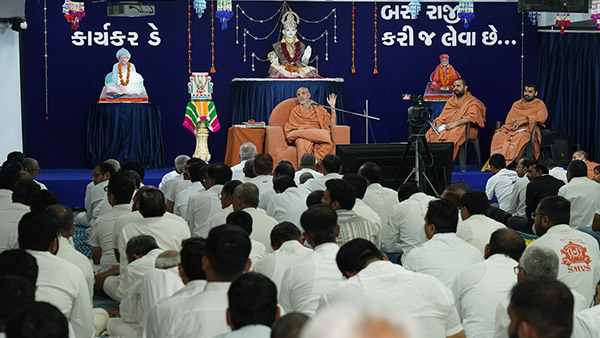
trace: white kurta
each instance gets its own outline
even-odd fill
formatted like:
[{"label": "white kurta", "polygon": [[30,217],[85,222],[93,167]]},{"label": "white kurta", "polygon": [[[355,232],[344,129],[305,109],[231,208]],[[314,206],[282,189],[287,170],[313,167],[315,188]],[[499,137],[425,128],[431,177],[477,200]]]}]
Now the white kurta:
[{"label": "white kurta", "polygon": [[88,288],[90,300],[94,299],[93,298],[94,276],[94,272],[90,260],[85,256],[81,253],[75,249],[69,240],[59,235],[58,237],[59,243],[59,248],[55,256],[62,258],[75,265],[82,273],[86,281]]},{"label": "white kurta", "polygon": [[162,188],[166,182],[178,176],[184,176],[181,174],[177,173],[177,171],[173,170],[164,175],[161,179],[161,181],[158,186],[158,189],[162,191]]},{"label": "white kurta", "polygon": [[568,286],[581,294],[585,297],[588,304],[591,303],[596,285],[600,277],[600,253],[598,241],[591,236],[587,234],[572,228],[565,224],[560,224],[552,227],[541,237],[527,247],[543,246],[548,247],[555,251],[559,258],[559,269],[557,278]]},{"label": "white kurta", "polygon": [[456,234],[459,238],[472,245],[480,251],[482,258],[484,254],[486,244],[489,243],[491,234],[498,229],[506,229],[505,225],[481,214],[477,214],[475,215],[471,215],[468,219],[458,223]]},{"label": "white kurta", "polygon": [[150,309],[144,321],[144,327],[143,334],[144,338],[159,338],[159,321],[165,321],[163,313],[172,313],[176,311],[180,302],[193,296],[203,291],[207,283],[205,280],[193,280],[167,298],[160,299],[156,305]]},{"label": "white kurta", "polygon": [[241,162],[231,167],[232,175],[232,180],[242,180],[245,176],[245,172],[244,174],[243,169],[247,160],[241,160]]},{"label": "white kurta", "polygon": [[183,218],[186,219],[187,215],[187,209],[189,201],[191,197],[196,195],[201,192],[205,192],[205,188],[200,181],[197,181],[188,186],[177,193],[174,201],[174,205],[173,214],[174,214]]},{"label": "white kurta", "polygon": [[383,225],[387,224],[388,218],[394,206],[398,204],[398,197],[397,192],[391,189],[384,187],[378,183],[371,183],[367,188],[364,196],[361,200],[365,203],[374,211],[380,216],[381,221]]},{"label": "white kurta", "polygon": [[399,253],[403,252],[406,254],[416,247],[427,241],[424,230],[425,220],[424,220],[428,207],[429,202],[437,198],[422,193],[415,193],[409,198],[394,206],[388,218],[388,222],[384,226],[382,238],[382,247],[385,252],[394,253]]},{"label": "white kurta", "polygon": [[360,300],[361,298],[380,303],[383,308],[397,316],[402,316],[417,324],[421,337],[442,338],[454,335],[462,331],[462,327],[451,290],[433,277],[409,271],[401,266],[387,261],[376,261],[369,264],[356,275],[343,282],[334,289],[321,297],[318,312],[339,302]]},{"label": "white kurta", "polygon": [[490,201],[494,196],[496,196],[499,204],[499,208],[504,211],[509,211],[512,201],[512,196],[513,184],[517,181],[518,177],[517,173],[513,171],[503,168],[497,173],[490,177],[487,182],[485,191],[488,198]]},{"label": "white kurta", "polygon": [[232,204],[227,207],[222,209],[217,213],[211,217],[210,222],[210,229],[211,229],[220,225],[226,224],[226,219],[229,214],[234,211]]},{"label": "white kurta", "polygon": [[252,183],[258,187],[259,193],[259,203],[258,207],[264,210],[266,210],[272,196],[275,195],[275,191],[273,189],[273,176],[269,175],[258,175],[247,182]]},{"label": "white kurta", "polygon": [[188,180],[184,179],[182,180],[178,180],[178,181],[174,183],[174,185],[170,187],[165,197],[166,201],[176,202],[176,197],[178,193],[186,188],[192,184],[191,180]]},{"label": "white kurta", "polygon": [[[379,227],[380,231],[382,230],[382,222],[381,217],[362,200],[363,199],[356,198],[354,207],[352,209],[357,215],[361,216],[370,222],[375,224]],[[382,237],[380,232],[379,237]]]},{"label": "white kurta", "polygon": [[313,178],[323,177],[323,174],[315,170],[308,168],[301,168],[301,169],[295,172],[294,179],[296,185],[300,185],[300,176],[305,173],[307,172],[312,174],[313,176]]},{"label": "white kurta", "polygon": [[597,305],[592,308],[577,313],[575,319],[573,323],[573,332],[571,336],[575,338],[595,338],[600,337],[600,306]]},{"label": "white kurta", "polygon": [[11,204],[12,202],[12,191],[8,189],[0,189],[0,207]]},{"label": "white kurta", "polygon": [[571,204],[569,226],[575,229],[583,227],[591,228],[593,222],[594,214],[600,214],[600,184],[585,177],[573,177],[571,181],[560,188],[557,195],[567,199]]},{"label": "white kurta", "polygon": [[493,336],[496,310],[500,303],[507,308],[509,302],[511,289],[517,282],[517,277],[513,270],[519,263],[504,254],[494,254],[483,262],[478,263],[464,269],[457,279],[454,290],[458,310],[467,336],[471,338],[487,338]]},{"label": "white kurta", "polygon": [[181,301],[175,306],[164,309],[160,315],[157,327],[157,335],[154,337],[185,338],[193,337],[202,338],[210,338],[220,334],[232,331],[226,322],[226,310],[228,306],[227,292],[230,286],[231,282],[208,282],[202,292]]},{"label": "white kurta", "polygon": [[550,175],[558,179],[563,181],[565,184],[568,183],[567,177],[566,175],[567,171],[563,168],[559,166],[558,166],[549,170],[549,175]]},{"label": "white kurta", "polygon": [[29,206],[17,202],[11,203],[1,207],[0,208],[0,253],[10,248],[14,247],[15,243],[10,243],[15,241],[18,237],[18,223],[24,214],[30,212]]},{"label": "white kurta", "polygon": [[110,181],[106,180],[104,181],[92,186],[89,191],[89,201],[85,202],[86,210],[86,216],[90,225],[95,222],[99,215],[95,215],[94,211],[103,201],[107,201],[107,194],[105,188]]},{"label": "white kurta", "polygon": [[222,334],[214,338],[271,338],[271,328],[267,326],[263,325],[248,325],[231,332]]},{"label": "white kurta", "polygon": [[66,317],[73,329],[76,338],[88,338],[93,336],[94,332],[93,322],[92,305],[87,285],[84,277],[81,271],[76,266],[69,262],[46,251],[26,250],[35,257],[38,265],[38,277],[36,283],[37,289],[35,297],[37,301],[42,301],[47,302],[57,307]]},{"label": "white kurta", "polygon": [[274,282],[279,293],[281,290],[281,286],[284,273],[287,268],[295,265],[297,261],[298,261],[313,251],[307,248],[296,240],[290,240],[283,243],[280,248],[269,254],[256,264],[253,264],[253,270],[262,274],[270,278]]},{"label": "white kurta", "polygon": [[100,260],[100,265],[103,271],[110,269],[111,267],[119,264],[116,259],[114,251],[113,239],[115,230],[115,222],[120,216],[131,213],[132,204],[120,204],[112,207],[110,211],[98,218],[90,232],[88,242],[93,247],[97,247],[101,248],[102,252]]},{"label": "white kurta", "polygon": [[283,275],[281,289],[279,295],[279,302],[282,308],[286,313],[295,312],[300,312],[313,317],[317,308],[320,297],[339,285],[344,279],[343,275],[338,269],[335,258],[339,248],[336,243],[325,243],[315,247],[313,252],[300,259],[295,265],[289,267]]},{"label": "white kurta", "polygon": [[510,210],[508,212],[515,216],[526,218],[526,189],[529,182],[528,176],[523,176],[517,180],[513,186],[512,194],[513,198],[511,204]]},{"label": "white kurta", "polygon": [[172,250],[181,251],[181,241],[190,237],[190,232],[187,223],[179,217],[166,213],[163,216],[144,218],[125,225],[119,237],[119,242],[118,249],[120,256],[121,273],[126,272],[123,268],[127,266],[126,251],[126,247],[128,240],[135,236],[142,235],[150,235],[155,239],[159,247],[164,250]]},{"label": "white kurta", "polygon": [[314,191],[321,190],[325,191],[326,187],[325,182],[331,179],[342,179],[343,177],[341,174],[337,173],[329,173],[325,175],[320,177],[316,177],[313,179],[308,180],[306,183],[306,187],[309,191],[313,192]]},{"label": "white kurta", "polygon": [[[184,180],[183,173],[178,175],[175,171],[176,175],[171,177],[165,181],[160,183],[159,185],[159,189],[160,191],[161,189],[166,199],[171,188],[176,186],[177,183]],[[164,181],[165,177],[163,177]]]},{"label": "white kurta", "polygon": [[429,240],[402,257],[403,266],[412,271],[423,273],[436,277],[445,285],[453,291],[457,275],[461,273],[463,269],[484,260],[479,250],[457,237],[455,233],[437,233]]},{"label": "white kurta", "polygon": [[189,197],[187,208],[187,214],[186,219],[190,228],[191,232],[193,236],[207,238],[211,228],[210,221],[213,216],[221,212],[221,202],[218,196],[224,186],[219,184],[211,187],[207,190],[199,192]]},{"label": "white kurta", "polygon": [[252,233],[250,234],[250,238],[262,243],[265,247],[268,253],[273,251],[270,244],[270,234],[272,230],[278,223],[275,219],[267,215],[263,209],[259,209],[251,207],[249,207],[242,210],[246,212],[251,216],[253,221],[252,226]]},{"label": "white kurta", "polygon": [[266,210],[267,214],[277,220],[278,223],[288,221],[296,225],[300,229],[302,229],[300,222],[300,218],[303,212],[307,210],[306,200],[310,192],[302,188],[292,187],[288,187],[284,192],[273,196]]}]

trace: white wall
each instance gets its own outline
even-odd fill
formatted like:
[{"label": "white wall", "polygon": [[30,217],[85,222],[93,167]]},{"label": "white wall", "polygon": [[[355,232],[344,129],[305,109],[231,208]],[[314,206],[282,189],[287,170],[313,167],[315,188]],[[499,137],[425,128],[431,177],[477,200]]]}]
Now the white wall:
[{"label": "white wall", "polygon": [[0,27],[0,164],[6,159],[6,155],[12,151],[18,150],[23,152],[22,118],[21,103],[21,87],[18,33],[8,28],[3,31]]}]

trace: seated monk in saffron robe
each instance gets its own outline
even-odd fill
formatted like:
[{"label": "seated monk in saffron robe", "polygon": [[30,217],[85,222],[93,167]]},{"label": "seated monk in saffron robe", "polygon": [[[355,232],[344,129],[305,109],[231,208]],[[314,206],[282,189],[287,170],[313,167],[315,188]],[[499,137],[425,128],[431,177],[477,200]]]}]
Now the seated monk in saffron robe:
[{"label": "seated monk in saffron robe", "polygon": [[426,134],[427,142],[454,142],[453,159],[455,158],[461,145],[466,141],[465,136],[466,123],[472,122],[471,129],[469,132],[469,139],[474,139],[477,135],[478,130],[475,125],[482,129],[485,124],[485,117],[486,113],[484,104],[474,97],[468,90],[467,81],[461,78],[454,81],[453,97],[447,101],[440,116],[433,120],[433,126],[438,130],[439,135],[436,134],[433,129],[428,130]]},{"label": "seated monk in saffron robe", "polygon": [[[530,141],[533,129],[536,124],[542,124],[547,120],[548,113],[544,102],[536,98],[538,92],[536,83],[528,83],[524,89],[524,94],[522,99],[514,102],[506,118],[505,123],[500,129],[496,130],[491,143],[490,154],[501,154],[505,157],[507,166],[514,161],[517,163],[522,156],[527,145]],[[537,127],[535,133],[534,158],[539,157],[541,139],[541,131]]]},{"label": "seated monk in saffron robe", "polygon": [[588,155],[586,151],[582,150],[577,150],[572,156],[572,160],[579,160],[583,161],[586,165],[587,169],[588,169],[587,176],[589,179],[594,180],[595,173],[595,169],[599,164],[588,159]]},{"label": "seated monk in saffron robe", "polygon": [[[300,104],[293,108],[284,129],[284,133],[287,140],[290,144],[295,144],[297,151],[299,164],[301,155],[308,153],[312,153],[320,163],[326,155],[331,154],[333,147],[330,130],[330,126],[336,125],[336,114],[335,109],[331,109],[331,115],[322,107],[310,100],[310,93],[306,87],[300,87],[297,91],[297,96],[299,100]],[[330,107],[335,107],[337,96],[336,94],[330,94],[327,98],[327,102]]]}]

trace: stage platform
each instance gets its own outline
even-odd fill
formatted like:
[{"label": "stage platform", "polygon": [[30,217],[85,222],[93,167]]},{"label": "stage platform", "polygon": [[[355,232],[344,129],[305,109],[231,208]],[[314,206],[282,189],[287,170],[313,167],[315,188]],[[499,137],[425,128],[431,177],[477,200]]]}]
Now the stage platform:
[{"label": "stage platform", "polygon": [[[75,208],[84,208],[85,189],[88,183],[91,182],[92,169],[76,169],[72,168],[64,169],[45,169],[43,168],[36,180],[45,184],[47,188],[57,194],[60,203]],[[158,169],[146,169],[143,183],[146,185],[158,186],[162,177],[173,168],[160,168]]]},{"label": "stage platform", "polygon": [[[84,208],[85,189],[87,185],[91,180],[92,169],[70,169],[42,169],[42,172],[38,175],[37,180],[45,184],[49,189],[58,195],[60,203],[75,208]],[[476,165],[469,165],[466,172],[462,173],[457,165],[452,173],[452,183],[463,179],[470,185],[473,190],[485,190],[485,185],[492,173],[486,172],[480,172]],[[158,186],[163,175],[172,170],[172,168],[161,168],[157,169],[147,169],[143,183],[146,185]]]}]

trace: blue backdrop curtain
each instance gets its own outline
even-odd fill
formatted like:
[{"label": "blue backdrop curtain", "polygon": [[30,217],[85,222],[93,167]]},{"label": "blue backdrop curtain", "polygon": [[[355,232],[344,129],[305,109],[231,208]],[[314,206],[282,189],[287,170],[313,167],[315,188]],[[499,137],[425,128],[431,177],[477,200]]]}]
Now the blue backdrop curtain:
[{"label": "blue backdrop curtain", "polygon": [[582,149],[588,152],[590,159],[596,162],[600,161],[600,119],[599,115],[600,103],[600,34],[576,34],[540,33],[538,37],[538,82],[540,86],[539,97],[546,102],[549,113],[548,128],[571,135],[574,144],[581,144]]}]

